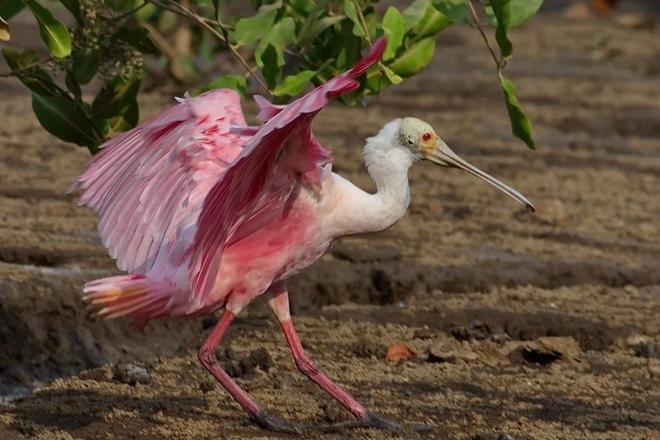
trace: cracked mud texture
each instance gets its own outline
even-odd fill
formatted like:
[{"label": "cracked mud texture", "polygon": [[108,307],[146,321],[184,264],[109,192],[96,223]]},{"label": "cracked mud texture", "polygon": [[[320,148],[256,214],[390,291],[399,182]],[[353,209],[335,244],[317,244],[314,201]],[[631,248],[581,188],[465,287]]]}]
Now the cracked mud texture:
[{"label": "cracked mud texture", "polygon": [[[405,422],[430,424],[432,430],[418,434],[388,433],[365,429],[329,430],[331,425],[351,418],[296,370],[279,330],[260,301],[236,321],[218,351],[218,357],[260,404],[272,412],[307,425],[303,438],[572,439],[660,439],[660,195],[660,31],[630,30],[605,21],[570,22],[548,15],[512,33],[517,56],[507,69],[535,126],[538,151],[530,151],[511,137],[493,66],[475,31],[454,28],[440,35],[437,58],[419,77],[381,95],[365,108],[330,107],[320,115],[315,128],[323,143],[333,150],[335,169],[364,188],[374,188],[361,164],[361,141],[394,117],[412,115],[429,120],[457,153],[529,195],[539,210],[535,216],[471,176],[423,163],[411,171],[413,200],[407,217],[385,233],[342,239],[315,266],[291,282],[294,319],[307,350],[322,369],[377,413]],[[90,316],[79,298],[82,282],[116,272],[97,238],[93,213],[77,206],[63,192],[89,159],[85,151],[53,139],[37,125],[24,90],[18,84],[2,82],[0,136],[0,393],[6,401],[33,391],[29,396],[0,405],[0,439],[137,438],[253,439],[286,437],[252,427],[243,412],[198,364],[195,351],[214,319],[154,322],[141,334],[122,321],[104,322]],[[151,379],[147,385],[113,379],[113,365],[120,361],[146,368]],[[417,356],[399,363],[384,360],[388,346],[405,343]],[[172,103],[171,98],[153,93],[143,98],[145,117]]]}]

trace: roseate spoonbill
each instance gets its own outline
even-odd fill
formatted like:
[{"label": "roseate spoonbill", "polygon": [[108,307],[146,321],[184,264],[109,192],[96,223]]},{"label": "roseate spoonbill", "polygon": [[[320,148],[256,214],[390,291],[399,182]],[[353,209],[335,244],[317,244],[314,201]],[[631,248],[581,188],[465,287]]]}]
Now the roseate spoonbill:
[{"label": "roseate spoonbill", "polygon": [[130,274],[100,279],[85,284],[86,301],[99,307],[98,314],[106,318],[126,316],[141,324],[155,318],[199,316],[222,308],[222,315],[197,353],[202,364],[261,427],[283,431],[296,431],[295,425],[266,414],[248,394],[221,368],[213,352],[236,315],[257,296],[267,294],[299,370],[345,407],[366,426],[394,428],[400,425],[375,415],[316,368],[303,349],[290,317],[287,278],[314,263],[328,248],[334,239],[345,235],[384,230],[403,216],[411,199],[407,176],[409,166],[421,159],[447,167],[458,167],[484,180],[533,210],[532,205],[523,195],[458,157],[439,137],[428,123],[409,117],[391,121],[365,143],[364,158],[368,172],[378,186],[375,194],[367,193],[332,171],[330,154],[312,135],[312,119],[332,98],[357,89],[359,77],[381,58],[386,42],[380,38],[367,56],[350,69],[325,83],[286,106],[276,106],[257,96],[263,126],[246,127],[238,93],[230,90],[213,90],[197,97],[186,97],[177,105],[107,143],[71,188],[81,190],[80,204],[92,207],[98,213],[100,237],[119,267]]}]

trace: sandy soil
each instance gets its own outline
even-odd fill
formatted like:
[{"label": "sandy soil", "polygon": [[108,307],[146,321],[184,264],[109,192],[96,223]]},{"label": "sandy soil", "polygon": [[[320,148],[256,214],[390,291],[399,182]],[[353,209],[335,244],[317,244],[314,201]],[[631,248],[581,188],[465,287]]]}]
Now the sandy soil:
[{"label": "sandy soil", "polygon": [[[660,31],[630,30],[608,22],[592,21],[569,23],[546,17],[514,33],[517,57],[508,70],[535,125],[539,147],[534,153],[511,138],[493,68],[476,32],[460,28],[443,34],[434,64],[418,78],[377,98],[366,108],[331,107],[322,113],[316,128],[325,144],[333,148],[336,169],[365,188],[372,187],[361,163],[361,141],[395,116],[414,115],[429,120],[455,151],[533,198],[539,211],[535,217],[470,176],[421,164],[412,171],[413,202],[408,216],[384,234],[340,240],[319,263],[291,283],[294,318],[306,346],[321,368],[377,412],[404,422],[429,424],[430,431],[418,434],[330,428],[349,416],[296,371],[281,335],[263,304],[256,303],[233,327],[217,355],[245,388],[272,413],[306,424],[304,438],[573,439],[660,439],[660,127]],[[88,158],[84,150],[53,140],[38,127],[21,86],[3,82],[0,135],[0,394],[8,401],[34,390],[31,395],[0,406],[0,439],[140,438],[252,439],[282,437],[253,427],[240,409],[197,363],[194,351],[214,319],[153,323],[141,334],[122,322],[102,322],[90,316],[79,299],[82,282],[115,272],[98,240],[93,215],[62,194]],[[120,361],[144,366],[144,383],[132,383],[112,369]],[[416,356],[396,363],[384,359],[388,346],[403,342]],[[165,106],[170,98],[153,94],[143,98],[147,115]]]}]

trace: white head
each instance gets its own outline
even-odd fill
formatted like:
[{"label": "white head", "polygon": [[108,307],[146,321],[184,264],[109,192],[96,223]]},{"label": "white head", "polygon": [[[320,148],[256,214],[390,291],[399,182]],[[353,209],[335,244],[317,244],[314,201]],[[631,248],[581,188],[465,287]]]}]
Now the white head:
[{"label": "white head", "polygon": [[419,159],[426,160],[444,167],[454,167],[459,168],[489,183],[524,205],[532,212],[534,207],[528,199],[519,192],[498,180],[461,158],[449,148],[428,123],[413,117],[399,118],[385,125],[377,135],[368,139],[364,150],[365,162],[370,173],[377,183],[387,176],[393,175],[396,170],[407,172],[408,168]]}]

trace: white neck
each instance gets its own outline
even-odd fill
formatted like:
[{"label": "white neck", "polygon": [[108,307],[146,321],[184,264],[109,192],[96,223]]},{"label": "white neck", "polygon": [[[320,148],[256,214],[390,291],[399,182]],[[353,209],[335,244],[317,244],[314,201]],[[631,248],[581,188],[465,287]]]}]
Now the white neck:
[{"label": "white neck", "polygon": [[400,120],[396,119],[384,126],[376,136],[368,138],[363,153],[366,167],[369,174],[377,186],[377,192],[373,194],[368,194],[347,181],[343,180],[339,182],[342,201],[341,212],[337,223],[339,235],[380,231],[386,229],[394,224],[405,214],[410,202],[410,191],[408,181],[408,170],[415,159],[409,150],[399,145],[397,137]]}]

